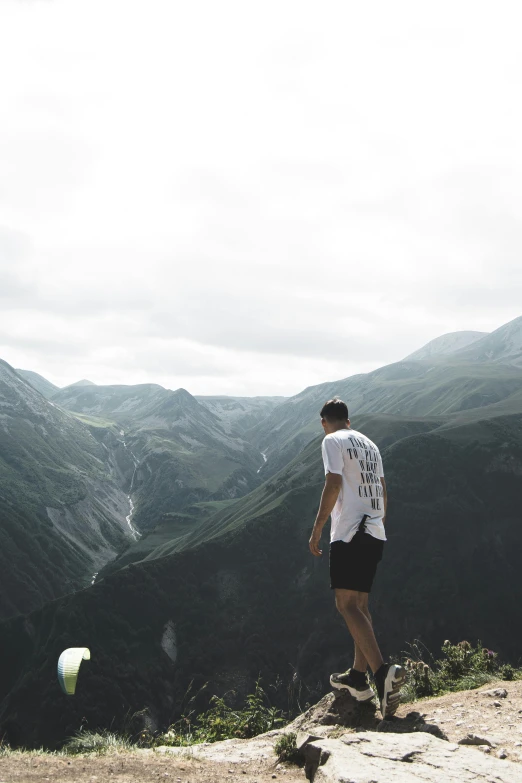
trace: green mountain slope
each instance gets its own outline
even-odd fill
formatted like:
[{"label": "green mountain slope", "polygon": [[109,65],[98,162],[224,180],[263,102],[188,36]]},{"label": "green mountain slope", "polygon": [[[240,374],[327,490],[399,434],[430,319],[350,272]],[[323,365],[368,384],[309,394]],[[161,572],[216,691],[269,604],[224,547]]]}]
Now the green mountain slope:
[{"label": "green mountain slope", "polygon": [[447,356],[444,361],[410,360],[389,365],[367,374],[352,376],[346,379],[310,387],[279,405],[268,417],[245,434],[249,439],[268,455],[268,460],[260,475],[265,478],[277,472],[315,436],[321,433],[319,412],[325,401],[337,394],[346,401],[352,414],[378,414],[407,417],[447,417],[462,418],[467,412],[474,411],[472,417],[485,416],[487,407],[492,407],[491,415],[520,411],[522,384],[522,367],[478,362],[469,363]]},{"label": "green mountain slope", "polygon": [[[17,611],[26,612],[68,591],[90,583],[90,576],[121,550],[131,534],[124,517],[130,512],[127,497],[121,486],[122,474],[112,459],[111,451],[94,437],[89,428],[47,400],[5,362],[0,361],[0,617]],[[111,436],[103,432],[103,439]]]},{"label": "green mountain slope", "polygon": [[[321,482],[323,475],[322,463],[318,458],[322,438],[315,438],[282,470],[246,496],[232,503],[226,503],[210,512],[197,526],[184,524],[178,515],[162,521],[158,526],[133,545],[120,557],[107,566],[106,572],[112,572],[124,564],[161,557],[193,547],[230,532],[278,507],[293,489]],[[445,418],[424,419],[402,419],[398,417],[374,416],[362,416],[353,427],[362,429],[372,438],[378,440],[382,449],[399,440],[414,434],[427,432],[445,423]]]},{"label": "green mountain slope", "polygon": [[53,401],[68,409],[82,415],[106,418],[114,422],[121,431],[121,437],[133,458],[136,466],[130,490],[137,509],[132,521],[141,530],[146,530],[157,523],[166,514],[183,512],[192,518],[199,518],[203,513],[199,503],[226,500],[242,496],[260,483],[257,471],[263,460],[259,450],[248,443],[226,432],[219,418],[184,389],[173,391],[151,384],[133,386],[104,386],[68,387],[54,396]]},{"label": "green mountain slope", "polygon": [[246,431],[261,421],[278,405],[284,401],[285,397],[243,397],[221,396],[205,396],[197,395],[196,399],[214,413],[218,418],[225,432],[242,438]]},{"label": "green mountain slope", "polygon": [[[438,364],[420,360],[396,363],[367,374],[309,388],[287,401],[281,402],[265,419],[245,433],[245,437],[257,442],[268,455],[268,461],[260,466],[259,476],[266,481],[280,473],[297,454],[321,432],[318,413],[325,400],[337,393],[349,402],[356,428],[369,428],[370,435],[383,448],[408,435],[433,429],[446,423],[453,424],[522,411],[522,370],[516,367],[479,363],[468,364],[446,359]],[[109,565],[108,570],[113,571],[122,564],[163,555],[206,540],[213,535],[212,531],[221,518],[236,514],[240,504],[226,504],[217,517],[211,517],[212,507],[195,504],[182,510],[166,512],[147,527],[147,535],[129,548],[122,558]],[[264,508],[264,500],[256,495],[248,497],[248,501]]]},{"label": "green mountain slope", "polygon": [[38,391],[49,400],[56,392],[60,391],[58,387],[39,374],[32,371],[17,369],[16,372],[27,381]]},{"label": "green mountain slope", "polygon": [[[323,481],[319,441],[310,445],[276,479],[274,488],[267,485],[216,516],[216,538],[171,555],[123,568],[90,588],[47,605],[30,616],[0,624],[0,729],[10,740],[31,744],[52,743],[74,732],[86,718],[90,728],[121,724],[126,712],[149,707],[152,724],[162,728],[178,714],[189,682],[198,687],[208,681],[207,695],[233,689],[244,695],[260,672],[267,683],[281,678],[285,686],[274,693],[275,701],[287,699],[286,687],[302,687],[304,700],[327,690],[329,673],[349,665],[352,648],[328,588],[327,557],[315,560],[308,551],[308,539]],[[519,555],[522,545],[519,499],[522,470],[522,413],[412,433],[382,450],[390,500],[386,526],[389,538],[372,599],[372,612],[385,655],[402,650],[406,641],[420,638],[435,650],[445,638],[482,640],[506,658],[518,659],[522,642],[522,631],[513,620],[513,609],[522,599],[522,583],[519,578]],[[56,659],[64,647],[88,644],[93,660],[84,666],[76,698],[67,700],[59,691],[55,678]],[[164,644],[168,628],[175,633],[175,649]]]}]

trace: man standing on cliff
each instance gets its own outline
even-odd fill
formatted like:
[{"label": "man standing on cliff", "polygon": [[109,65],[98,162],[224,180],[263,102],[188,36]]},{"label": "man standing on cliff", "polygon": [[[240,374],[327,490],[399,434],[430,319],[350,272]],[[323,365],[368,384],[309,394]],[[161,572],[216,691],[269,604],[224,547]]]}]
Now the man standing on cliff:
[{"label": "man standing on cliff", "polygon": [[364,435],[351,429],[347,405],[337,397],[325,403],[320,414],[325,437],[322,443],[322,453],[326,478],[319,508],[309,544],[312,555],[321,556],[319,545],[322,530],[331,513],[330,558],[330,579],[338,610],[342,615],[355,642],[354,666],[344,674],[331,674],[330,681],[333,688],[346,689],[359,701],[370,700],[374,695],[367,678],[368,664],[373,672],[383,718],[392,717],[400,703],[400,689],[405,680],[405,671],[402,666],[384,662],[376,640],[368,607],[368,599],[378,564],[381,560],[386,539],[385,524],[387,497],[381,456],[376,445]]}]

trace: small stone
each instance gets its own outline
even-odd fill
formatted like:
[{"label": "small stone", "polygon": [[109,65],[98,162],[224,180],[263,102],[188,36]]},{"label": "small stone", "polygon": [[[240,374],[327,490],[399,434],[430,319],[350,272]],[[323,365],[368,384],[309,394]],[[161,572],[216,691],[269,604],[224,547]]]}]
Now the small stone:
[{"label": "small stone", "polygon": [[460,745],[475,745],[479,746],[482,745],[493,746],[493,744],[488,738],[473,734],[470,733],[465,737],[459,740],[458,743]]},{"label": "small stone", "polygon": [[500,701],[497,701],[497,700],[493,702],[493,706],[497,707],[501,707],[501,705]]},{"label": "small stone", "polygon": [[456,702],[451,705],[454,708],[458,708],[463,706],[463,703]]},{"label": "small stone", "polygon": [[516,742],[515,744],[514,742],[514,747],[522,747],[522,742]]},{"label": "small stone", "polygon": [[499,699],[503,698],[507,698],[507,690],[503,688],[495,688],[497,689],[492,689],[484,691],[479,691],[480,695]]},{"label": "small stone", "polygon": [[496,754],[499,759],[506,759],[508,756],[508,754],[506,750],[504,749],[500,749]]},{"label": "small stone", "polygon": [[276,779],[277,778],[276,774],[272,774],[272,779]]},{"label": "small stone", "polygon": [[490,746],[486,745],[478,745],[479,749],[486,753],[490,753],[491,751],[491,750]]},{"label": "small stone", "polygon": [[459,726],[463,725],[463,721],[457,721],[455,724],[455,726]]},{"label": "small stone", "polygon": [[242,774],[247,774],[247,771],[243,769],[242,772]]}]

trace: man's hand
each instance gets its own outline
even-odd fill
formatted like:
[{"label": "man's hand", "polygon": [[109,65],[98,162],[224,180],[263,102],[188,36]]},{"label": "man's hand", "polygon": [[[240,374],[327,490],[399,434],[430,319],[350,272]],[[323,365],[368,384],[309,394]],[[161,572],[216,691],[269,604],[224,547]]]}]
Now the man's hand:
[{"label": "man's hand", "polygon": [[321,536],[321,530],[318,530],[314,527],[312,534],[309,540],[309,547],[311,552],[314,556],[318,557],[322,555],[322,550],[319,549],[319,544]]},{"label": "man's hand", "polygon": [[325,483],[322,494],[320,505],[309,542],[309,547],[312,554],[317,557],[322,556],[322,550],[318,549],[321,536],[322,530],[336,503],[342,484],[342,475],[328,472],[325,478]]}]

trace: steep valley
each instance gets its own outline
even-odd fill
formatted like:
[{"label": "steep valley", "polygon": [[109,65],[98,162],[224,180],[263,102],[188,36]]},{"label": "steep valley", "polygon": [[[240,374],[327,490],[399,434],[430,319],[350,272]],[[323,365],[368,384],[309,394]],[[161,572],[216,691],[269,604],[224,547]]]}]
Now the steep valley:
[{"label": "steep valley", "polygon": [[[309,445],[274,481],[275,498],[266,486],[263,497],[239,500],[237,512],[224,510],[211,519],[214,537],[180,551],[124,567],[97,582],[94,586],[49,604],[26,618],[15,618],[0,624],[0,727],[27,744],[52,744],[76,730],[83,717],[92,725],[119,724],[128,710],[149,709],[154,725],[165,726],[179,711],[190,682],[196,688],[208,683],[197,704],[204,706],[207,693],[223,693],[231,688],[244,696],[260,673],[266,683],[287,683],[275,698],[284,701],[291,681],[311,700],[325,692],[330,671],[347,666],[352,655],[347,633],[335,611],[328,585],[327,558],[313,559],[306,547],[323,480],[318,441]],[[519,659],[522,637],[512,621],[512,607],[522,600],[522,587],[518,578],[522,531],[517,501],[522,471],[522,413],[409,435],[382,450],[390,495],[387,552],[372,599],[372,613],[386,654],[397,653],[417,637],[435,650],[445,638],[482,640],[507,659]],[[64,700],[56,687],[54,672],[58,653],[67,646],[89,645],[93,658],[82,670],[83,686],[74,700]],[[166,654],[161,644],[167,626],[175,630],[176,660]]]},{"label": "steep valley", "polygon": [[[318,413],[325,400],[337,393],[349,403],[353,427],[367,433],[381,448],[389,495],[386,554],[372,596],[372,613],[385,654],[399,654],[416,639],[437,650],[445,638],[481,640],[507,660],[519,663],[522,637],[511,614],[522,598],[519,575],[522,527],[518,500],[522,473],[522,371],[517,358],[520,318],[491,335],[467,337],[448,335],[425,354],[361,375],[309,388],[289,399],[194,397],[184,390],[170,391],[151,384],[137,387],[74,385],[54,393],[48,401],[5,364],[0,367],[8,383],[4,387],[0,460],[0,534],[31,554],[23,570],[20,556],[4,558],[4,589],[9,601],[0,628],[0,730],[15,744],[56,746],[86,720],[91,727],[123,726],[127,714],[146,708],[151,727],[164,728],[180,714],[191,686],[196,710],[207,705],[209,696],[234,690],[239,698],[250,692],[258,675],[274,689],[273,700],[282,707],[298,690],[303,700],[313,702],[327,690],[329,673],[349,666],[352,647],[329,590],[326,530],[321,559],[312,558],[307,544],[324,481]],[[66,700],[56,686],[55,669],[59,652],[70,646],[89,646],[93,658],[83,666],[77,697]],[[95,564],[93,538],[84,518],[94,517],[93,503],[101,516],[113,508],[121,533],[103,564]],[[42,558],[59,565],[42,589],[36,574]],[[99,572],[94,585],[75,582],[73,573]],[[130,495],[136,510],[131,519],[141,535],[132,537],[127,522]],[[118,502],[106,488],[117,486]],[[487,339],[488,356],[479,346]],[[465,353],[477,349],[477,359]]]}]

